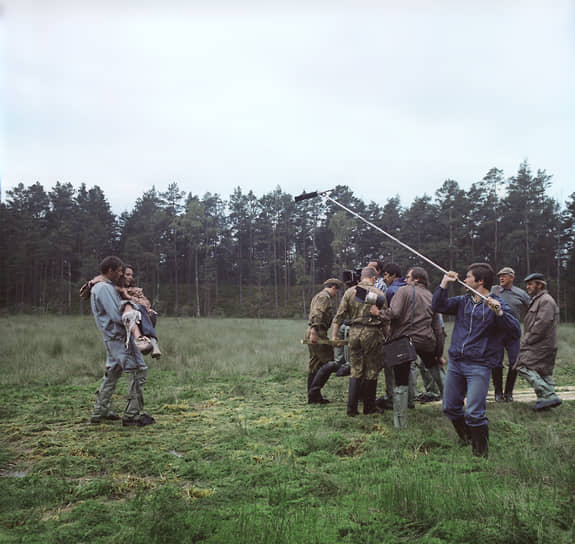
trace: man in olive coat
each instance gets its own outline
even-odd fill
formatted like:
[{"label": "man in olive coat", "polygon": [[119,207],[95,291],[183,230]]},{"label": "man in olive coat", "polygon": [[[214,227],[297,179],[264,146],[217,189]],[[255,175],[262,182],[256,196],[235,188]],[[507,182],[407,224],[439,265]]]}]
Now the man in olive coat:
[{"label": "man in olive coat", "polygon": [[539,273],[533,273],[525,278],[527,291],[531,299],[524,321],[525,330],[515,367],[520,375],[530,383],[534,389],[538,399],[532,409],[537,411],[560,405],[562,401],[556,394],[552,377],[557,351],[557,339],[556,334],[559,317],[558,306],[547,290],[547,285],[544,275]]},{"label": "man in olive coat", "polygon": [[315,295],[311,301],[308,324],[305,337],[309,342],[308,347],[310,356],[307,388],[309,404],[324,404],[330,402],[321,395],[321,389],[325,384],[331,373],[337,370],[337,365],[332,365],[318,376],[320,369],[334,361],[334,351],[332,346],[328,344],[328,337],[327,332],[330,327],[335,311],[334,299],[343,284],[339,279],[331,278],[324,282],[324,289]]}]

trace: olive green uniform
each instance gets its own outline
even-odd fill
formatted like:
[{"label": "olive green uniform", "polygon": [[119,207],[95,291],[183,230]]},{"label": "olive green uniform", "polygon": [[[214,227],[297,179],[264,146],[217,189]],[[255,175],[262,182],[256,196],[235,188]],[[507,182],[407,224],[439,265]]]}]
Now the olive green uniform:
[{"label": "olive green uniform", "polygon": [[[324,288],[321,292],[317,293],[311,301],[308,324],[305,336],[305,340],[309,340],[312,326],[316,330],[318,337],[323,340],[328,340],[327,332],[331,324],[335,309],[334,303],[327,288]],[[310,374],[316,374],[323,365],[334,360],[334,356],[333,347],[327,344],[308,344],[309,354],[310,354],[309,369]]]},{"label": "olive green uniform", "polygon": [[[356,291],[355,287],[351,287],[344,293],[337,312],[334,318],[334,322],[340,325],[346,320],[350,323],[349,346],[351,373],[351,378],[364,378],[368,380],[376,380],[381,369],[382,355],[381,347],[384,342],[388,321],[378,316],[370,315],[370,305],[355,300]],[[358,285],[369,291],[384,297],[383,292],[375,287],[369,281],[363,280]]]}]

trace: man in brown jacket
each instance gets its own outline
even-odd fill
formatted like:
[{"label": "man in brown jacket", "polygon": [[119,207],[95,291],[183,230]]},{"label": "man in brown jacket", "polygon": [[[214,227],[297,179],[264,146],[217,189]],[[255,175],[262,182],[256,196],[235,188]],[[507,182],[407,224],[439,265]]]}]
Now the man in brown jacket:
[{"label": "man in brown jacket", "polygon": [[[413,267],[408,272],[406,279],[407,285],[400,287],[391,300],[390,307],[380,312],[384,317],[391,320],[391,339],[403,336],[409,336],[412,340],[417,353],[435,380],[439,390],[443,393],[443,378],[441,374],[440,359],[442,355],[444,346],[444,337],[439,315],[431,309],[432,295],[428,288],[428,276],[426,270],[420,267]],[[394,389],[393,398],[394,423],[395,427],[407,427],[408,401],[408,380],[410,363],[394,367],[396,385]]]},{"label": "man in brown jacket", "polygon": [[530,383],[534,389],[538,399],[535,403],[533,409],[537,411],[560,405],[562,401],[556,394],[552,377],[557,351],[557,343],[556,332],[559,319],[559,312],[557,304],[546,289],[547,285],[544,275],[539,273],[533,273],[525,278],[527,292],[532,297],[524,321],[524,333],[515,367],[520,375]]}]

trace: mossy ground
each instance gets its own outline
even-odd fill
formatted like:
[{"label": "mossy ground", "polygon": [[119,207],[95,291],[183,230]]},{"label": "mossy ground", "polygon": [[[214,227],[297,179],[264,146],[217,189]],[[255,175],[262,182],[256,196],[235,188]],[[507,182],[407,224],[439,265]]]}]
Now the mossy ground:
[{"label": "mossy ground", "polygon": [[[324,389],[332,404],[309,407],[305,402],[306,347],[299,344],[305,326],[302,321],[161,319],[159,330],[164,357],[156,362],[148,358],[150,369],[145,391],[146,410],[158,420],[155,425],[139,429],[122,427],[117,421],[91,426],[88,418],[103,369],[103,342],[91,318],[14,317],[0,320],[2,339],[0,406],[0,542],[53,543],[244,542],[281,543],[385,542],[394,543],[566,543],[575,541],[575,463],[575,401],[568,401],[553,411],[535,414],[527,403],[488,404],[491,437],[489,460],[473,458],[468,448],[458,446],[453,430],[436,403],[411,409],[408,430],[394,429],[391,415],[345,417],[347,378],[332,378]],[[559,385],[575,385],[575,328],[563,324],[556,378]],[[127,385],[122,381],[112,402],[121,412]]]}]

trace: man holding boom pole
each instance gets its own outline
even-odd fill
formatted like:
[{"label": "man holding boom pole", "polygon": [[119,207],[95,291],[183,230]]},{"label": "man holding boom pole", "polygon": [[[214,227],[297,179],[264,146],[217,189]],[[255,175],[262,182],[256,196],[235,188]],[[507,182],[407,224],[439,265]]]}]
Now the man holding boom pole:
[{"label": "man holding boom pole", "polygon": [[496,296],[489,294],[495,274],[488,263],[474,263],[468,267],[464,283],[474,291],[465,295],[448,298],[447,288],[449,284],[458,280],[458,274],[452,270],[445,274],[432,299],[432,311],[456,316],[451,342],[443,398],[443,411],[452,422],[458,435],[463,443],[472,445],[473,456],[488,457],[488,420],[485,414],[486,402],[492,369],[498,364],[500,353],[506,340],[520,337],[521,331],[519,323],[506,303]]}]

